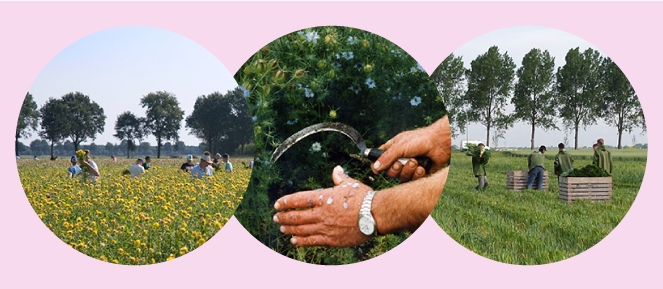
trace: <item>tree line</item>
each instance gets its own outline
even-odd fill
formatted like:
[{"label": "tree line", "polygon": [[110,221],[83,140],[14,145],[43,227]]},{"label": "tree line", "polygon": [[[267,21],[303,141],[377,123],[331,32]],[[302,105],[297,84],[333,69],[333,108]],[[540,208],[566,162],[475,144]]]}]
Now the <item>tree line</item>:
[{"label": "tree line", "polygon": [[[470,64],[470,69],[465,69],[462,56],[449,55],[440,65],[431,76],[446,103],[453,134],[464,133],[467,123],[478,123],[486,126],[486,145],[490,145],[491,129],[494,133],[493,140],[497,140],[517,121],[526,122],[531,128],[531,149],[534,149],[534,141],[536,128],[547,130],[558,130],[556,123],[560,119],[565,128],[574,132],[575,148],[578,149],[578,137],[579,129],[594,125],[601,119],[607,124],[617,129],[618,139],[618,149],[622,149],[622,136],[624,132],[631,132],[638,127],[646,131],[644,115],[636,94],[629,81],[619,67],[608,57],[603,57],[598,51],[591,48],[582,51],[578,48],[569,49],[565,57],[565,64],[555,70],[555,60],[547,50],[533,48],[522,59],[521,66],[516,69],[516,65],[507,52],[500,53],[498,46],[493,46],[485,53],[476,57]],[[514,104],[514,112],[508,114],[505,110],[508,104]]]},{"label": "tree line", "polygon": [[[97,135],[103,133],[106,119],[103,108],[81,92],[68,93],[59,98],[51,98],[39,108],[31,95],[28,91],[21,108],[16,130],[15,153],[19,155],[19,147],[23,144],[18,141],[22,137],[28,137],[35,131],[41,138],[49,143],[51,155],[56,145],[71,146],[65,149],[76,151],[84,141],[96,139]],[[197,137],[204,141],[200,145],[211,151],[217,150],[232,151],[241,146],[241,153],[244,154],[244,146],[253,141],[252,121],[248,113],[248,107],[243,96],[243,92],[239,87],[224,94],[217,92],[207,95],[198,96],[193,111],[186,119],[186,126]],[[179,139],[179,131],[184,115],[174,94],[165,91],[149,92],[140,99],[140,106],[146,109],[144,117],[139,117],[127,110],[116,117],[114,137],[120,140],[128,159],[131,153],[142,147],[142,151],[148,151],[150,144],[140,141],[152,134],[157,140],[156,148],[157,158],[161,157],[164,146],[170,151],[179,151],[187,148]],[[43,147],[43,143],[33,141],[35,147]],[[110,148],[108,143],[105,147]],[[59,144],[64,140],[64,144]]]}]

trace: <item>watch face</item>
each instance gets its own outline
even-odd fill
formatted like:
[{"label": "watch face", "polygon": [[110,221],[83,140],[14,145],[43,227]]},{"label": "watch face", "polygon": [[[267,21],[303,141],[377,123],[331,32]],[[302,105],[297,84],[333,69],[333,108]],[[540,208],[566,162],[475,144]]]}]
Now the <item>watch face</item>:
[{"label": "watch face", "polygon": [[361,232],[366,235],[370,235],[373,233],[374,229],[374,224],[370,219],[370,218],[363,216],[361,216],[359,220],[359,227]]}]

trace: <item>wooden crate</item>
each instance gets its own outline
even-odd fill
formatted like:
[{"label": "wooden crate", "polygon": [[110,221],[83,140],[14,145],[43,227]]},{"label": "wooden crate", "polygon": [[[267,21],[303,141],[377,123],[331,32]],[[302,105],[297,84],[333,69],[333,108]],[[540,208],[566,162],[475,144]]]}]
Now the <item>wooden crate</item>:
[{"label": "wooden crate", "polygon": [[559,177],[559,199],[569,203],[573,202],[574,200],[583,199],[594,201],[607,201],[611,200],[612,194],[612,177]]},{"label": "wooden crate", "polygon": [[[517,191],[523,190],[527,188],[528,178],[528,171],[507,171],[507,189]],[[543,190],[549,190],[549,178],[548,171],[545,171],[544,174],[543,184],[542,186]],[[536,181],[535,179],[533,186],[534,189],[536,189]]]}]

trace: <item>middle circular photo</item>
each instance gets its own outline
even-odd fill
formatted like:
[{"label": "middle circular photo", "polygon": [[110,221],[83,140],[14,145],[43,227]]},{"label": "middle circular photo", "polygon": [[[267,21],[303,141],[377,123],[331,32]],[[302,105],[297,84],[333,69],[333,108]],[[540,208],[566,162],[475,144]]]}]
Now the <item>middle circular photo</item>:
[{"label": "middle circular photo", "polygon": [[440,196],[446,180],[451,149],[451,134],[443,100],[421,65],[397,45],[375,34],[363,30],[337,26],[326,26],[305,29],[288,34],[273,41],[255,53],[234,76],[247,99],[254,124],[256,160],[249,187],[235,215],[243,226],[258,240],[280,254],[306,263],[334,265],[355,263],[381,255],[407,239],[428,217]]}]

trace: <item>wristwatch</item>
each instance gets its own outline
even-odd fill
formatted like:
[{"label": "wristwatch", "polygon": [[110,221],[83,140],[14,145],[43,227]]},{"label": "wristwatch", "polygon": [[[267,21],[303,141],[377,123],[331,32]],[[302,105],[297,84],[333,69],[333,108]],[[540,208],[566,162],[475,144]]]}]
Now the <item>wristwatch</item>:
[{"label": "wristwatch", "polygon": [[374,197],[377,192],[375,191],[369,191],[364,198],[361,207],[359,214],[359,218],[358,223],[359,228],[362,233],[367,236],[377,236],[377,226],[375,221],[371,213],[372,201]]}]

